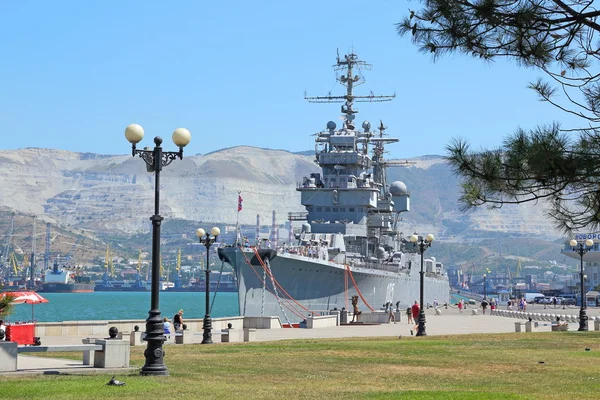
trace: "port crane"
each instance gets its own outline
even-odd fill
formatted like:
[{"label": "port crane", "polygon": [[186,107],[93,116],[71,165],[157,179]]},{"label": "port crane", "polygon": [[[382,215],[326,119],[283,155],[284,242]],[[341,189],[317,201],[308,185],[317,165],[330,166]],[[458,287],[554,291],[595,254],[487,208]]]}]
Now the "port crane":
[{"label": "port crane", "polygon": [[176,277],[175,288],[179,288],[182,286],[181,283],[180,275],[181,263],[181,249],[178,249],[177,255],[176,272]]}]

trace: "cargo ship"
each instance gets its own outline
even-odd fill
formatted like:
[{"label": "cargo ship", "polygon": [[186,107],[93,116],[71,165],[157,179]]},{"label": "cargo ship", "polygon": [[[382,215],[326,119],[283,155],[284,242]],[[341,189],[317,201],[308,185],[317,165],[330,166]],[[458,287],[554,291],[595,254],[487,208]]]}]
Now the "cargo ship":
[{"label": "cargo ship", "polygon": [[68,271],[63,268],[59,268],[58,262],[55,262],[52,269],[49,269],[45,271],[44,279],[40,291],[54,293],[71,293],[94,292],[95,283],[91,279],[91,277],[78,275],[74,274],[73,271]]}]

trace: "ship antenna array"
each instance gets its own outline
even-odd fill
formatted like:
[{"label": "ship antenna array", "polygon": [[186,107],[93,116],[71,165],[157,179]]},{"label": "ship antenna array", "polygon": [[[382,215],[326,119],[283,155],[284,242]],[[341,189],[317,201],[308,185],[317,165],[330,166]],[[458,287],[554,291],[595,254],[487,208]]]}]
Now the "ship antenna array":
[{"label": "ship antenna array", "polygon": [[353,120],[353,114],[359,113],[353,107],[353,102],[381,102],[390,101],[395,98],[396,94],[390,95],[375,95],[372,93],[366,96],[356,96],[353,91],[354,87],[364,82],[359,75],[354,75],[354,69],[359,69],[371,70],[371,65],[359,59],[355,53],[350,53],[341,58],[338,53],[337,62],[333,67],[337,71],[345,71],[345,75],[343,74],[337,77],[337,80],[346,87],[346,95],[333,96],[333,95],[310,97],[305,94],[305,99],[311,103],[345,103],[341,108],[342,113],[346,115],[346,120]]}]

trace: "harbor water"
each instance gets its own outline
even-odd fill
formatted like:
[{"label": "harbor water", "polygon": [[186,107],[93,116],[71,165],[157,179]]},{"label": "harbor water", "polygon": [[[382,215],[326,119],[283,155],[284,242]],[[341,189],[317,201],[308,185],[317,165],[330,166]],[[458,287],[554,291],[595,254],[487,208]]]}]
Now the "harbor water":
[{"label": "harbor water", "polygon": [[[6,319],[12,322],[32,320],[32,317],[39,322],[52,322],[86,320],[112,320],[147,319],[150,306],[150,292],[94,292],[90,293],[39,293],[50,302],[36,305],[20,304],[14,305],[12,314]],[[159,300],[161,315],[170,319],[176,314],[179,309],[184,309],[184,318],[203,318],[205,313],[205,292],[160,292]],[[239,316],[238,296],[237,292],[211,292],[211,302],[215,299],[211,314],[213,318]]]}]

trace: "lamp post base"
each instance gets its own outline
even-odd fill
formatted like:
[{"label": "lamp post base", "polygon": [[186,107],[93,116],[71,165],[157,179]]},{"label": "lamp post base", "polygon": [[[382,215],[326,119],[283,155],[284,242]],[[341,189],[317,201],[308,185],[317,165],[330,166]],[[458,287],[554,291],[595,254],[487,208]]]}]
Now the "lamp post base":
[{"label": "lamp post base", "polygon": [[427,336],[425,326],[426,321],[425,314],[423,309],[421,309],[418,319],[418,329],[416,335],[417,336]]},{"label": "lamp post base", "polygon": [[580,309],[579,318],[579,326],[578,331],[588,331],[588,319],[586,309],[582,308]]},{"label": "lamp post base", "polygon": [[146,321],[146,335],[144,339],[148,343],[145,352],[144,350],[145,361],[145,365],[141,368],[140,375],[145,375],[168,376],[169,374],[168,370],[164,362],[164,353],[162,347],[165,340],[163,325],[159,310],[150,310],[148,319]]},{"label": "lamp post base", "polygon": [[205,315],[204,319],[203,320],[203,339],[201,343],[202,344],[213,344],[211,330],[212,332],[212,320],[210,316],[211,315]]}]

